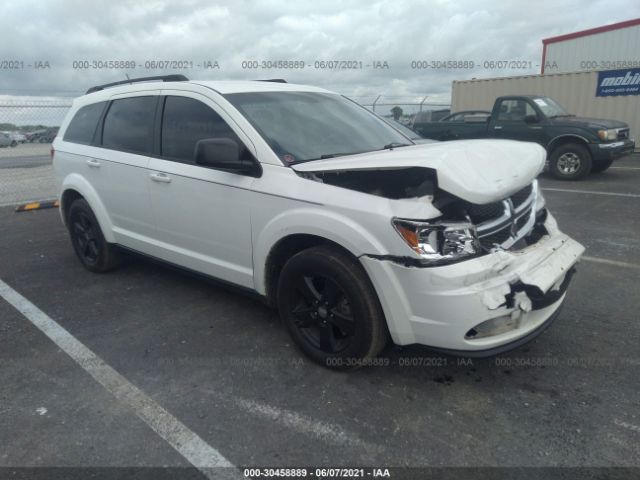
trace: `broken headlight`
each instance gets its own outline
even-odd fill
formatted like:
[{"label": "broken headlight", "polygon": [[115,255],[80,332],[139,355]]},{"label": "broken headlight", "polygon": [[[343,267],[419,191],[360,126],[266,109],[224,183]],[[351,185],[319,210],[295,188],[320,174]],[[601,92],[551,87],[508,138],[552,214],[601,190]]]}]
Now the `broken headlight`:
[{"label": "broken headlight", "polygon": [[392,222],[394,227],[403,239],[422,259],[425,265],[442,265],[456,262],[482,254],[475,227],[471,223],[461,222],[421,222],[394,218]]}]

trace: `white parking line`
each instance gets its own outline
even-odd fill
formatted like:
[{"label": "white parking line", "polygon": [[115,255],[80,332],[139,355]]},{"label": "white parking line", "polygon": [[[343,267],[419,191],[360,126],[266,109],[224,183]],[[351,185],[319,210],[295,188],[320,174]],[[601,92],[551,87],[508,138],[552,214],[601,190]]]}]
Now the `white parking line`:
[{"label": "white parking line", "polygon": [[627,268],[640,269],[640,265],[635,264],[626,262],[611,260],[597,257],[585,256],[581,256],[581,260],[589,262],[605,264],[620,267]]},{"label": "white parking line", "polygon": [[[74,360],[99,383],[122,403],[128,407],[154,431],[208,478],[242,478],[239,471],[222,455],[191,430],[106,363],[98,356],[28,300],[0,279],[0,296],[16,309]],[[219,467],[227,467],[223,472]]]},{"label": "white parking line", "polygon": [[640,167],[621,167],[615,166],[617,167],[611,166],[613,167],[609,167],[609,169],[615,169],[632,170],[640,170]]},{"label": "white parking line", "polygon": [[626,193],[620,193],[608,192],[596,191],[584,190],[568,189],[554,188],[546,187],[541,189],[544,191],[550,191],[563,192],[576,193],[598,195],[615,196],[636,198],[640,198],[640,194]]},{"label": "white parking line", "polygon": [[296,412],[261,403],[251,400],[240,398],[234,398],[235,404],[254,415],[262,417],[278,423],[304,434],[321,439],[325,442],[341,446],[358,446],[373,452],[381,451],[383,449],[377,445],[369,443],[346,431],[339,426],[319,421],[300,414]]}]

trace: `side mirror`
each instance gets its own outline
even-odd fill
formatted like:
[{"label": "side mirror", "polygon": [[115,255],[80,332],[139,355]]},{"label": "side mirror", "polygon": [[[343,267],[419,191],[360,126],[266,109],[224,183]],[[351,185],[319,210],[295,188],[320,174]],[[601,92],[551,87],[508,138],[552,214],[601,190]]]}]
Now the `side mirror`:
[{"label": "side mirror", "polygon": [[539,123],[540,120],[538,116],[536,115],[526,115],[524,119],[525,123],[530,124]]},{"label": "side mirror", "polygon": [[251,160],[242,159],[240,155],[240,146],[234,140],[227,138],[210,138],[199,140],[195,146],[195,164],[210,167],[234,173],[240,173],[253,176],[260,176],[261,170],[257,163]]}]

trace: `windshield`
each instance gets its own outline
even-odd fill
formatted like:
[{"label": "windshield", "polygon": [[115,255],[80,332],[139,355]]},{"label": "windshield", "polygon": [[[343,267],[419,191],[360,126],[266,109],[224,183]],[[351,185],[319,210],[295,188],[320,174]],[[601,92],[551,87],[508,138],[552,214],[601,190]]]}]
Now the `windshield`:
[{"label": "windshield", "polygon": [[421,140],[422,138],[420,135],[406,126],[395,120],[390,118],[386,118],[382,117],[383,120],[397,130],[398,130],[403,134],[409,138],[414,141],[417,140]]},{"label": "windshield", "polygon": [[258,131],[281,160],[288,164],[353,154],[412,144],[411,140],[361,106],[339,95],[309,92],[250,92],[224,95],[248,120]]},{"label": "windshield", "polygon": [[550,118],[558,116],[569,116],[570,114],[561,106],[554,100],[548,97],[542,97],[540,98],[535,98],[534,101],[540,109],[544,114],[546,116]]}]

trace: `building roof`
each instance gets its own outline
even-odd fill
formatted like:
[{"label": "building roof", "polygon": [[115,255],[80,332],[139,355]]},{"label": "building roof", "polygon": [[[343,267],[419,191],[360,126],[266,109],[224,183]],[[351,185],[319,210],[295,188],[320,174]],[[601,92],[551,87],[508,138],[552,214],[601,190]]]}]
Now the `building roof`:
[{"label": "building roof", "polygon": [[589,29],[544,39],[542,41],[544,45],[550,44],[592,35],[626,28],[634,26],[640,25],[640,18],[634,19],[612,24]]}]

